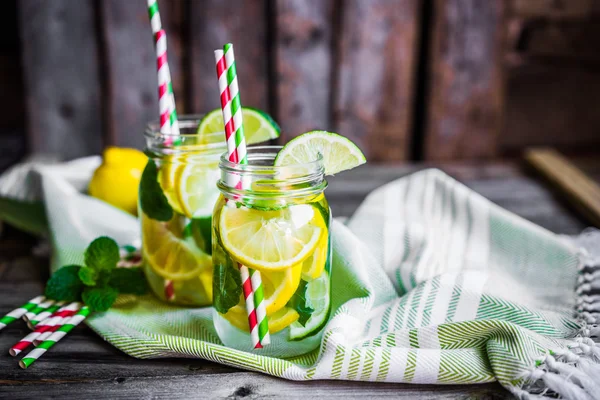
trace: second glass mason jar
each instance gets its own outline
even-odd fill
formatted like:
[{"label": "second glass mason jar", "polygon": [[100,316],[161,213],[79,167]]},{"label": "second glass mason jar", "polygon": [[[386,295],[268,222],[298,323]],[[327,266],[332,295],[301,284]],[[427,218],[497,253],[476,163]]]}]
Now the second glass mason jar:
[{"label": "second glass mason jar", "polygon": [[[264,355],[289,357],[309,352],[319,345],[324,327],[330,317],[331,289],[330,209],[323,192],[327,185],[321,156],[309,163],[275,167],[274,161],[281,146],[248,147],[248,165],[230,163],[225,154],[220,159],[221,178],[217,184],[221,194],[215,206],[213,216],[213,245],[214,284],[213,288],[214,326],[222,342],[227,346],[246,351],[255,350],[249,332],[249,324],[239,269],[240,265],[260,271],[271,343],[258,351]],[[237,189],[236,185],[241,179],[242,185],[243,189]]]},{"label": "second glass mason jar", "polygon": [[[151,196],[153,200],[147,210],[139,209],[139,216],[141,221],[143,267],[152,292],[162,300],[182,305],[205,306],[212,304],[212,264],[211,223],[212,211],[219,194],[216,184],[220,175],[218,165],[220,156],[226,149],[223,132],[197,136],[196,131],[200,120],[199,116],[184,116],[179,118],[180,136],[160,133],[158,122],[150,123],[145,131],[146,151],[151,169],[148,175],[155,182],[143,182],[140,186],[140,196]],[[163,195],[172,209],[172,217],[166,222],[160,213],[153,213],[152,204],[159,202]]]}]

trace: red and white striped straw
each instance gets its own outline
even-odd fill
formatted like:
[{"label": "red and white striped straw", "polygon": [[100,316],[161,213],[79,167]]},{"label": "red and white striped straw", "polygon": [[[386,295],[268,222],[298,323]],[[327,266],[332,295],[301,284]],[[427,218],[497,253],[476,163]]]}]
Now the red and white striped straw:
[{"label": "red and white striped straw", "polygon": [[41,312],[37,315],[30,319],[27,324],[30,329],[34,329],[35,326],[41,322],[54,315],[58,310],[62,307],[67,303],[64,301],[56,302],[56,303],[47,309]]},{"label": "red and white striped straw", "polygon": [[169,65],[167,59],[167,36],[162,26],[157,0],[147,0],[148,10],[152,32],[154,37],[157,60],[157,70],[159,90],[159,101],[160,129],[161,133],[176,135],[180,134],[171,77]]},{"label": "red and white striped straw", "polygon": [[41,322],[36,326],[34,331],[29,334],[9,349],[9,354],[13,356],[17,355],[27,348],[33,343],[35,343],[36,339],[41,340],[41,335],[48,333],[46,337],[59,328],[63,321],[75,314],[82,305],[78,302],[73,302],[66,306],[61,307],[58,311],[54,313],[52,317],[48,318]]},{"label": "red and white striped straw", "polygon": [[[214,50],[220,96],[220,100],[223,114],[228,153],[228,161],[238,163],[237,150],[235,140],[235,133],[233,121],[231,113],[231,98],[226,73],[226,64],[223,50]],[[248,268],[238,263],[240,271],[244,296],[249,324],[249,329],[253,347],[258,348],[262,347],[259,338],[258,331],[258,327],[254,305],[254,293],[252,289]],[[240,180],[230,174],[227,174],[228,186],[237,187],[241,184]]]},{"label": "red and white striped straw", "polygon": [[53,324],[50,328],[45,330],[41,335],[33,340],[34,345],[38,346],[37,345],[42,342],[54,332],[57,330],[68,321],[70,317],[74,315],[83,305],[79,302],[77,308],[73,310],[71,309],[63,311],[58,315],[54,316],[50,319],[48,319],[42,322],[48,321],[48,325]]},{"label": "red and white striped straw", "polygon": [[[247,158],[243,124],[242,109],[240,100],[238,83],[232,44],[226,44],[223,50],[214,50],[216,66],[228,153],[228,160],[233,163],[240,164],[247,164]],[[261,348],[265,345],[270,343],[270,338],[260,273],[249,269],[245,265],[238,264],[241,274],[251,339],[254,348]],[[227,174],[227,185],[241,189],[248,186],[243,177],[238,177]]]}]

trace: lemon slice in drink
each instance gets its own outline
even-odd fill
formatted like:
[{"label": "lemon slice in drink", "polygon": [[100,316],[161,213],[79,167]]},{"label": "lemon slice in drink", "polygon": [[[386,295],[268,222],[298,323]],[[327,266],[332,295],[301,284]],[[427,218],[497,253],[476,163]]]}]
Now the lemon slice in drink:
[{"label": "lemon slice in drink", "polygon": [[307,204],[293,206],[278,210],[270,211],[256,210],[243,207],[237,208],[234,202],[229,202],[222,209],[219,224],[221,240],[228,253],[239,262],[249,267],[263,271],[281,270],[299,264],[310,255],[318,244],[324,229],[324,221],[319,211]]},{"label": "lemon slice in drink", "polygon": [[303,134],[295,138],[286,144],[279,152],[273,165],[280,166],[309,163],[317,159],[319,153],[322,155],[325,169],[325,175],[332,175],[336,173],[354,168],[365,163],[366,159],[364,155],[358,147],[351,141],[344,137],[334,133],[323,131],[313,131]]},{"label": "lemon slice in drink", "polygon": [[316,279],[306,284],[305,299],[306,297],[306,306],[312,308],[313,312],[304,325],[304,326],[298,322],[294,322],[290,327],[290,340],[301,340],[320,331],[326,323],[329,316],[330,306],[330,281],[329,274],[324,270],[321,275]]},{"label": "lemon slice in drink", "polygon": [[180,205],[179,199],[177,195],[175,180],[177,169],[177,165],[171,162],[168,158],[165,163],[159,168],[158,175],[158,181],[169,203],[174,210],[175,211],[180,214],[184,214],[182,207]]},{"label": "lemon slice in drink", "polygon": [[[271,315],[280,310],[285,306],[292,297],[298,288],[301,278],[302,264],[297,265],[280,271],[272,271],[261,274],[264,295],[264,299],[267,315]],[[245,310],[245,304],[243,296],[237,305],[232,308],[228,311],[241,312]]]},{"label": "lemon slice in drink", "polygon": [[[280,127],[269,115],[262,111],[254,108],[242,107],[242,112],[245,138],[248,145],[259,143],[280,137]],[[214,140],[214,135],[207,134],[224,131],[224,123],[221,109],[215,109],[204,116],[201,121],[197,130],[197,134],[205,137],[207,141]],[[224,136],[219,140],[225,140]]]},{"label": "lemon slice in drink", "polygon": [[159,275],[165,279],[175,281],[196,278],[201,278],[205,276],[204,272],[212,270],[212,258],[197,248],[192,238],[182,239],[176,236],[168,227],[172,222],[167,223],[155,221],[142,214],[142,227],[144,240],[143,245],[143,250],[146,260],[152,269]]},{"label": "lemon slice in drink", "polygon": [[[289,326],[298,320],[299,316],[298,312],[288,307],[285,307],[268,317],[269,334],[273,334]],[[249,330],[249,326],[247,314],[245,308],[237,306],[228,311],[226,314],[222,314],[224,318],[228,320],[232,325],[241,330],[248,332]]]},{"label": "lemon slice in drink", "polygon": [[319,277],[323,272],[326,264],[328,252],[328,234],[324,234],[320,240],[318,245],[313,254],[312,254],[303,261],[301,278],[308,282],[309,282]]},{"label": "lemon slice in drink", "polygon": [[220,177],[220,172],[218,168],[218,164],[214,163],[213,165],[205,164],[182,166],[176,170],[175,185],[178,201],[184,214],[189,218],[196,218],[205,217],[211,215],[215,204],[219,196],[219,192],[216,185]]}]

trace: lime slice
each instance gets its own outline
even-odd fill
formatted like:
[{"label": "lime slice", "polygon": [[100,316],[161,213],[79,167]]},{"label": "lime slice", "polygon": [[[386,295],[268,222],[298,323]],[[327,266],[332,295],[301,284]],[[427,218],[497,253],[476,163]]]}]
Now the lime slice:
[{"label": "lime slice", "polygon": [[317,159],[319,153],[322,155],[325,169],[325,175],[332,175],[336,173],[354,168],[365,163],[366,159],[364,155],[361,151],[353,142],[346,138],[337,134],[325,131],[311,131],[295,138],[286,144],[279,152],[274,163],[275,166],[280,166],[309,163]]},{"label": "lime slice", "polygon": [[[259,143],[280,137],[280,127],[269,115],[262,111],[254,108],[242,107],[244,131],[245,138],[248,145]],[[215,109],[204,116],[199,125],[196,133],[203,136],[210,133],[223,132],[224,128],[223,118],[221,109]]]},{"label": "lime slice", "polygon": [[325,224],[321,215],[316,209],[307,204],[294,206],[279,210],[267,211],[251,209],[244,207],[237,208],[234,202],[229,202],[222,208],[219,224],[220,237],[225,248],[230,256],[246,266],[266,272],[288,268],[300,264],[313,253],[324,230]]},{"label": "lime slice", "polygon": [[292,323],[290,327],[290,340],[300,340],[317,333],[321,330],[327,321],[330,309],[330,279],[327,272],[323,271],[321,275],[316,279],[306,284],[306,290],[305,294],[306,302],[306,306],[312,308],[313,312],[306,322],[304,326],[298,322]]}]

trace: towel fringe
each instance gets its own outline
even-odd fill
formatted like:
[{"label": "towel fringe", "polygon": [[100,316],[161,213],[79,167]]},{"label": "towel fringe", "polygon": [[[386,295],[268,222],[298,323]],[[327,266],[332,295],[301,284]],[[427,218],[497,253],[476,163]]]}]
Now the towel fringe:
[{"label": "towel fringe", "polygon": [[543,357],[536,361],[537,367],[525,372],[522,377],[525,383],[522,388],[517,388],[512,392],[520,399],[546,398],[560,396],[560,398],[579,400],[600,400],[600,382],[597,378],[600,374],[600,346],[587,337],[580,337],[573,340],[568,344],[569,348],[550,351]]}]

